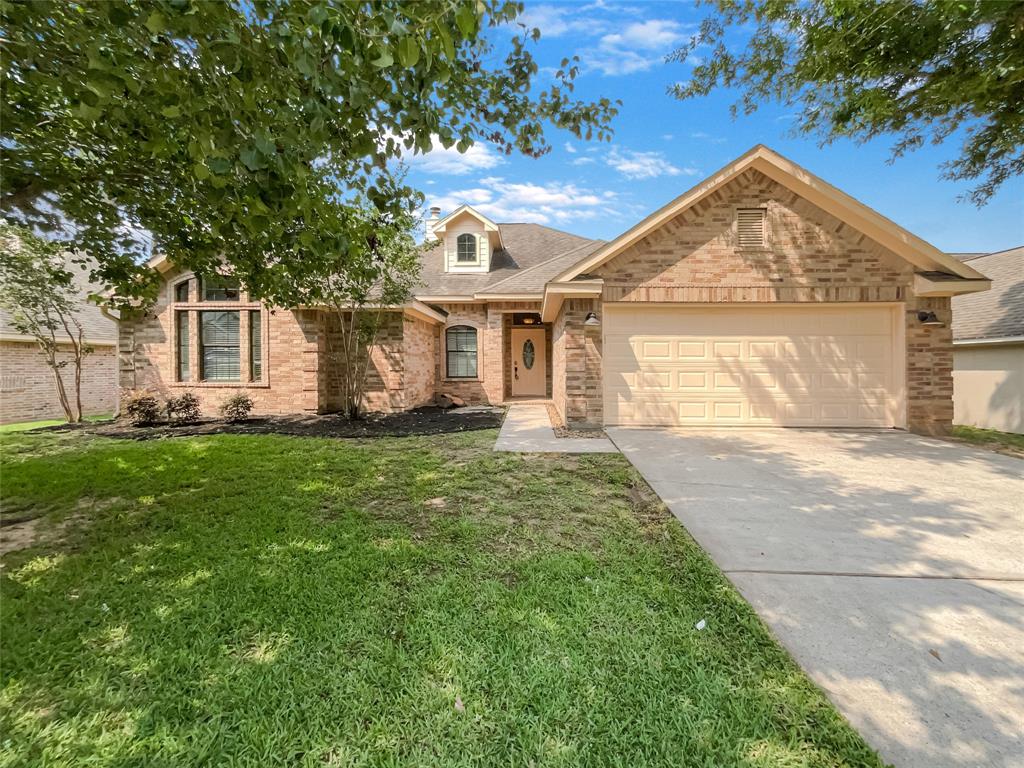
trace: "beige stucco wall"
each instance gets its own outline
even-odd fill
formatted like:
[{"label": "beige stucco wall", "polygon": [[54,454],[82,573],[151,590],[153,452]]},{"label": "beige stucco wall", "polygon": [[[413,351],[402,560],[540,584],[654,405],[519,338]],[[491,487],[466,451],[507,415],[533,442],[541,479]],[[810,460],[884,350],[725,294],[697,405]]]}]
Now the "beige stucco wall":
[{"label": "beige stucco wall", "polygon": [[998,430],[1007,432],[1024,433],[1024,343],[999,346],[954,346],[953,381],[954,423]]},{"label": "beige stucco wall", "polygon": [[[34,342],[2,341],[0,345],[0,424],[47,419],[63,419],[64,414],[56,394],[53,373]],[[111,415],[116,411],[118,397],[116,348],[112,346],[98,346],[84,359],[82,378],[82,404],[84,415]],[[69,364],[60,371],[68,394],[74,408],[74,374],[73,357],[69,347],[58,356]]]}]

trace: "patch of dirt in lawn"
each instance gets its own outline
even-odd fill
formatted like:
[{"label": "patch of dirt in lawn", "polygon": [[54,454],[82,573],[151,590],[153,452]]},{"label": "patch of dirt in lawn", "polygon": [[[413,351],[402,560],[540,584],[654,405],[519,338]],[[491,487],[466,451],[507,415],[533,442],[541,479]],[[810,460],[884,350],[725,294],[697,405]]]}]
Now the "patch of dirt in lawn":
[{"label": "patch of dirt in lawn", "polygon": [[0,524],[0,556],[41,544],[52,545],[60,545],[67,542],[69,533],[85,524],[87,519],[84,514],[77,512],[68,516],[55,525],[44,526],[44,513],[9,518]]},{"label": "patch of dirt in lawn", "polygon": [[486,407],[470,407],[445,410],[433,406],[400,413],[383,415],[370,415],[363,419],[351,420],[337,414],[257,417],[238,423],[231,423],[218,419],[204,419],[192,424],[159,424],[144,427],[132,425],[125,420],[93,424],[61,425],[41,428],[36,431],[79,431],[106,437],[141,440],[175,437],[221,434],[275,434],[305,437],[360,438],[390,436],[394,437],[441,434],[492,429],[500,426],[503,415],[502,409]]},{"label": "patch of dirt in lawn", "polygon": [[567,426],[564,422],[553,404],[549,403],[546,406],[552,428],[557,438],[605,438],[606,436],[603,430],[599,428],[585,429],[578,429]]}]

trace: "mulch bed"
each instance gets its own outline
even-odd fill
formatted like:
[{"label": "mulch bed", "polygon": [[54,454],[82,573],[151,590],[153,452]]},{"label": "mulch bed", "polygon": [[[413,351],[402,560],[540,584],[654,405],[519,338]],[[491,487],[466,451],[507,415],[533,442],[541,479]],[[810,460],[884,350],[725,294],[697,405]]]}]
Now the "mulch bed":
[{"label": "mulch bed", "polygon": [[426,407],[402,413],[383,415],[372,415],[360,420],[350,420],[337,414],[255,417],[239,423],[230,423],[217,419],[204,419],[192,424],[160,424],[143,427],[131,425],[127,420],[44,427],[32,431],[79,431],[106,437],[140,440],[218,434],[276,434],[307,437],[360,438],[370,437],[431,435],[499,428],[505,413],[500,408],[465,408],[446,410],[434,407]]},{"label": "mulch bed", "polygon": [[547,403],[547,409],[552,428],[557,438],[606,438],[605,432],[601,428],[587,429],[574,429],[567,426],[562,420],[557,410],[553,404]]}]

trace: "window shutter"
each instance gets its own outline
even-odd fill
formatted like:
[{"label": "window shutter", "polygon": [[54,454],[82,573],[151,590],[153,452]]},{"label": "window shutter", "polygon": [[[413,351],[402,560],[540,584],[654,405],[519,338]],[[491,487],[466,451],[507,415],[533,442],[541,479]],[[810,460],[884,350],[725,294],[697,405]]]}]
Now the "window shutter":
[{"label": "window shutter", "polygon": [[765,245],[765,227],[766,209],[738,209],[737,214],[737,242],[740,247],[761,247]]}]

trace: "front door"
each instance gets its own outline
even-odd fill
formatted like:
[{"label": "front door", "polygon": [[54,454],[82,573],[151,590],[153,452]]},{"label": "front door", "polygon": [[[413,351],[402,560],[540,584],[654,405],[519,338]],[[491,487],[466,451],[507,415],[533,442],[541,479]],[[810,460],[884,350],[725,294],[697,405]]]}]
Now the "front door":
[{"label": "front door", "polygon": [[511,333],[512,359],[513,374],[512,379],[512,396],[529,396],[546,397],[546,377],[545,330],[542,326],[536,328],[512,328]]}]

